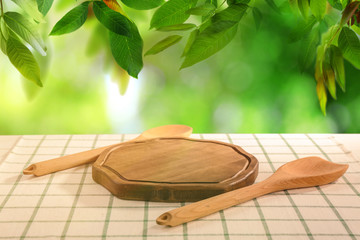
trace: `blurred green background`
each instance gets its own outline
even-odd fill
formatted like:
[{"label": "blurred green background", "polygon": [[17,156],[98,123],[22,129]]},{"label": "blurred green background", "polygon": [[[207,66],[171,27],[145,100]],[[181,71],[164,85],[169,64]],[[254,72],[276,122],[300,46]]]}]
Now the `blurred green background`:
[{"label": "blurred green background", "polygon": [[[144,57],[144,67],[138,79],[131,78],[125,95],[121,95],[117,82],[121,76],[112,74],[108,66],[112,60],[105,54],[107,45],[98,38],[89,45],[92,34],[98,23],[90,19],[81,29],[71,34],[54,37],[46,37],[54,25],[67,11],[79,3],[72,1],[55,1],[54,5],[47,16],[47,23],[42,25],[42,30],[47,41],[48,55],[44,58],[39,58],[45,81],[43,88],[38,88],[33,84],[23,79],[5,56],[0,54],[0,134],[61,134],[116,133],[137,133],[152,127],[167,124],[185,124],[193,127],[196,133],[227,132],[237,133],[336,132],[352,133],[360,132],[360,90],[359,71],[346,62],[346,93],[341,92],[338,87],[338,100],[329,100],[327,108],[327,117],[322,114],[317,99],[313,74],[313,63],[311,68],[301,71],[297,61],[302,50],[299,42],[289,44],[289,35],[298,21],[288,10],[279,15],[266,5],[258,4],[264,16],[260,27],[257,31],[251,13],[244,17],[234,40],[220,52],[205,61],[180,71],[182,49],[187,39],[157,55]],[[124,8],[138,26],[144,41],[144,51],[148,49],[165,35],[148,29],[152,11],[138,11]],[[89,55],[89,49],[97,48],[96,54]]]}]

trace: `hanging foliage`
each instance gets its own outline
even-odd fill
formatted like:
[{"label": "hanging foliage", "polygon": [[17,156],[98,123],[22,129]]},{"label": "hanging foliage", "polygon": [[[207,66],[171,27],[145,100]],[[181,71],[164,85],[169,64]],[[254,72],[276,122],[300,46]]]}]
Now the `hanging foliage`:
[{"label": "hanging foliage", "polygon": [[[262,9],[253,6],[252,2],[248,0],[199,0],[97,0],[78,3],[54,25],[49,35],[53,36],[72,33],[80,28],[86,21],[91,11],[95,16],[102,28],[97,28],[95,32],[106,36],[102,41],[112,55],[113,59],[109,60],[119,68],[122,76],[126,75],[125,80],[120,82],[129,82],[129,76],[137,78],[143,67],[143,56],[158,54],[170,47],[175,45],[183,39],[187,39],[182,55],[183,61],[179,63],[180,69],[186,68],[205,60],[219,51],[231,42],[239,30],[239,23],[245,14],[252,14],[254,21],[254,28],[259,29],[263,20]],[[303,54],[298,58],[302,70],[307,69],[314,64],[315,79],[317,83],[316,89],[321,109],[325,114],[328,94],[336,100],[337,85],[345,92],[345,80],[344,59],[352,64],[355,68],[360,69],[360,42],[359,38],[360,14],[360,1],[338,0],[289,0],[289,4],[294,13],[302,18],[299,25],[290,37],[291,41],[301,41],[301,45]],[[44,21],[44,17],[50,10],[54,0],[0,0],[1,5],[0,28],[0,46],[3,53],[25,78],[42,87],[41,71],[32,51],[36,51],[45,57],[46,53],[46,47],[43,40],[38,32],[38,24]],[[168,36],[160,40],[150,48],[144,51],[142,37],[135,22],[129,18],[123,9],[122,5],[138,10],[155,9],[148,27],[160,32],[169,32]],[[12,1],[25,11],[24,13],[5,11],[3,1]],[[335,9],[338,13],[340,20],[333,25],[324,20],[329,13],[329,9]],[[280,14],[281,10],[273,0],[265,0],[268,7]],[[201,19],[200,23],[187,22],[190,16],[196,16]],[[320,26],[328,28],[325,32],[320,30]],[[181,32],[181,35],[173,34],[172,31]],[[122,94],[126,88],[123,83]]]}]

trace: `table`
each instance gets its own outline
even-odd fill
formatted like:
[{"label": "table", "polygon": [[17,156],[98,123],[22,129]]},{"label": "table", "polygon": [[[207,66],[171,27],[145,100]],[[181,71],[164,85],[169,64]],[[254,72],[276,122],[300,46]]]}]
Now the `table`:
[{"label": "table", "polygon": [[257,158],[260,164],[257,182],[271,175],[280,165],[297,158],[313,155],[322,157],[330,161],[349,164],[349,168],[345,175],[334,183],[325,186],[283,191],[264,196],[193,222],[172,228],[157,225],[155,219],[162,213],[188,203],[164,203],[120,200],[113,196],[101,186],[93,182],[91,175],[91,167],[87,165],[41,177],[22,175],[22,170],[31,163],[132,139],[134,134],[118,135],[42,135],[0,136],[0,239],[172,239],[205,240],[231,239],[360,239],[360,169],[359,152],[360,134],[339,135],[335,134],[192,134],[193,138],[211,139],[233,143],[242,147]]}]

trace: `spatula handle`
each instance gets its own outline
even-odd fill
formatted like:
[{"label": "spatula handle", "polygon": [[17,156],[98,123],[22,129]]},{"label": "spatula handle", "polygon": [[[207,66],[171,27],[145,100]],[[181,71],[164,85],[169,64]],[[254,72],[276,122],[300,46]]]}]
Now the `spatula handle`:
[{"label": "spatula handle", "polygon": [[23,174],[30,175],[32,174],[36,176],[41,176],[55,172],[64,170],[79,166],[85,164],[93,162],[96,160],[102,151],[109,147],[115,146],[116,144],[112,145],[77,153],[68,155],[57,158],[52,159],[36,163],[33,164],[23,170]]},{"label": "spatula handle", "polygon": [[[22,171],[24,175],[30,175],[41,176],[60,171],[68,169],[90,163],[94,162],[104,150],[108,148],[113,147],[122,143],[115,144],[98,148],[81,152],[60,157],[32,164]],[[140,135],[134,139],[127,141],[127,142],[143,140],[145,138],[141,135]]]},{"label": "spatula handle", "polygon": [[249,186],[235,190],[225,193],[197,202],[172,210],[163,214],[158,217],[156,221],[159,225],[176,226],[211,214],[230,207],[250,200],[263,195],[273,192],[277,190],[270,185],[266,179],[265,181]]}]

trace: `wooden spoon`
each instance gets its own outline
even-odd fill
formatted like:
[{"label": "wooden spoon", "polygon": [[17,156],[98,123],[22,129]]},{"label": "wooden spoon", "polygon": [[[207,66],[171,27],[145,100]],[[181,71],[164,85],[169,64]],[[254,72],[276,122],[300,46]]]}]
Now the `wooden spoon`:
[{"label": "wooden spoon", "polygon": [[159,225],[175,226],[203,217],[238,204],[242,203],[266,194],[282,190],[317,186],[330,183],[336,180],[344,174],[348,168],[348,165],[344,164],[337,164],[330,162],[318,157],[306,157],[288,163],[280,167],[275,173],[265,180],[256,184],[235,190],[222,194],[197,202],[172,210],[161,215],[156,220]]},{"label": "wooden spoon", "polygon": [[[23,170],[23,174],[30,175],[40,176],[59,171],[71,168],[85,164],[93,162],[98,158],[101,152],[110,147],[118,145],[123,143],[120,143],[111,145],[74,154],[68,155],[53,159],[33,164]],[[189,137],[192,132],[192,128],[188,126],[184,125],[165,125],[150,129],[145,131],[140,135],[134,139],[129,141],[136,141],[148,139],[152,138],[167,137]]]}]

